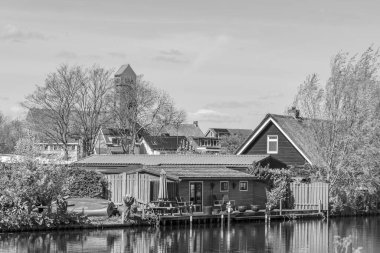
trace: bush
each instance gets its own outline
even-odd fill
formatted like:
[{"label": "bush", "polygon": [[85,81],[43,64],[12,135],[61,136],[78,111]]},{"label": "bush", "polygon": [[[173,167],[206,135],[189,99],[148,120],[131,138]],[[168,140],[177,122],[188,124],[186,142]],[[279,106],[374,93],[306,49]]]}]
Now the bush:
[{"label": "bush", "polygon": [[67,170],[66,183],[66,187],[65,192],[71,197],[98,197],[107,199],[108,195],[108,183],[102,174],[96,172],[78,168],[71,168]]}]

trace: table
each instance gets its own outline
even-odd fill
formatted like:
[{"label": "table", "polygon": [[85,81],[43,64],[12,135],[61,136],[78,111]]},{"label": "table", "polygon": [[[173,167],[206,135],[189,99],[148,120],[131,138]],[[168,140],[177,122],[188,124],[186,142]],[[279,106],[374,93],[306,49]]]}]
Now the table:
[{"label": "table", "polygon": [[[178,204],[174,201],[152,201],[150,202],[156,206],[154,206],[150,208],[154,211],[153,212],[159,215],[163,215],[168,212],[170,212],[172,216],[175,209],[178,209],[178,205],[175,204]],[[180,211],[181,213],[181,210]]]}]

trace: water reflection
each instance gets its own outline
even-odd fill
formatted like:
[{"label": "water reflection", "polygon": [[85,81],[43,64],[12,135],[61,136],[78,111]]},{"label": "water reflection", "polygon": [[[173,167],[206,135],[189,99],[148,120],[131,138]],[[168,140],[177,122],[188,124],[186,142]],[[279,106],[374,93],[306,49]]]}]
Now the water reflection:
[{"label": "water reflection", "polygon": [[311,221],[273,222],[269,225],[262,223],[245,223],[217,225],[205,225],[180,227],[142,228],[134,228],[121,230],[83,231],[69,231],[53,232],[0,234],[0,252],[137,252],[141,253],[154,252],[333,252],[333,239],[335,235],[347,236],[352,235],[354,247],[363,246],[366,253],[377,252],[380,247],[380,217],[354,218],[334,219],[329,222],[323,221]]}]

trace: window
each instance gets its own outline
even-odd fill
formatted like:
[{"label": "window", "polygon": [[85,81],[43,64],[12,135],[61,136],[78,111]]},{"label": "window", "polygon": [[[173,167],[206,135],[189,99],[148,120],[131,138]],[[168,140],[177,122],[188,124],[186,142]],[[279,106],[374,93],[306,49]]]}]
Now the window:
[{"label": "window", "polygon": [[248,191],[248,181],[240,181],[239,184],[239,190],[242,191]]},{"label": "window", "polygon": [[267,153],[270,154],[277,154],[278,152],[278,136],[276,135],[268,135],[267,138]]},{"label": "window", "polygon": [[228,192],[229,190],[229,182],[227,181],[221,181],[220,184],[220,191],[223,192]]}]

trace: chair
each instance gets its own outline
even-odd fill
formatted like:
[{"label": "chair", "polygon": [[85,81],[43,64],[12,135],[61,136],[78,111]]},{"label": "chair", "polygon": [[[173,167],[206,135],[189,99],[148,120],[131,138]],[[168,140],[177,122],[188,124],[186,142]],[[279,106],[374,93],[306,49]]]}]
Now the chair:
[{"label": "chair", "polygon": [[176,201],[179,207],[180,206],[186,206],[186,203],[187,202],[183,201],[182,197],[178,196],[179,197],[175,197]]},{"label": "chair", "polygon": [[223,204],[223,200],[222,197],[219,197],[215,195],[212,196],[213,200],[213,204],[214,208],[219,209],[217,210],[222,210],[222,207],[224,203]]}]

